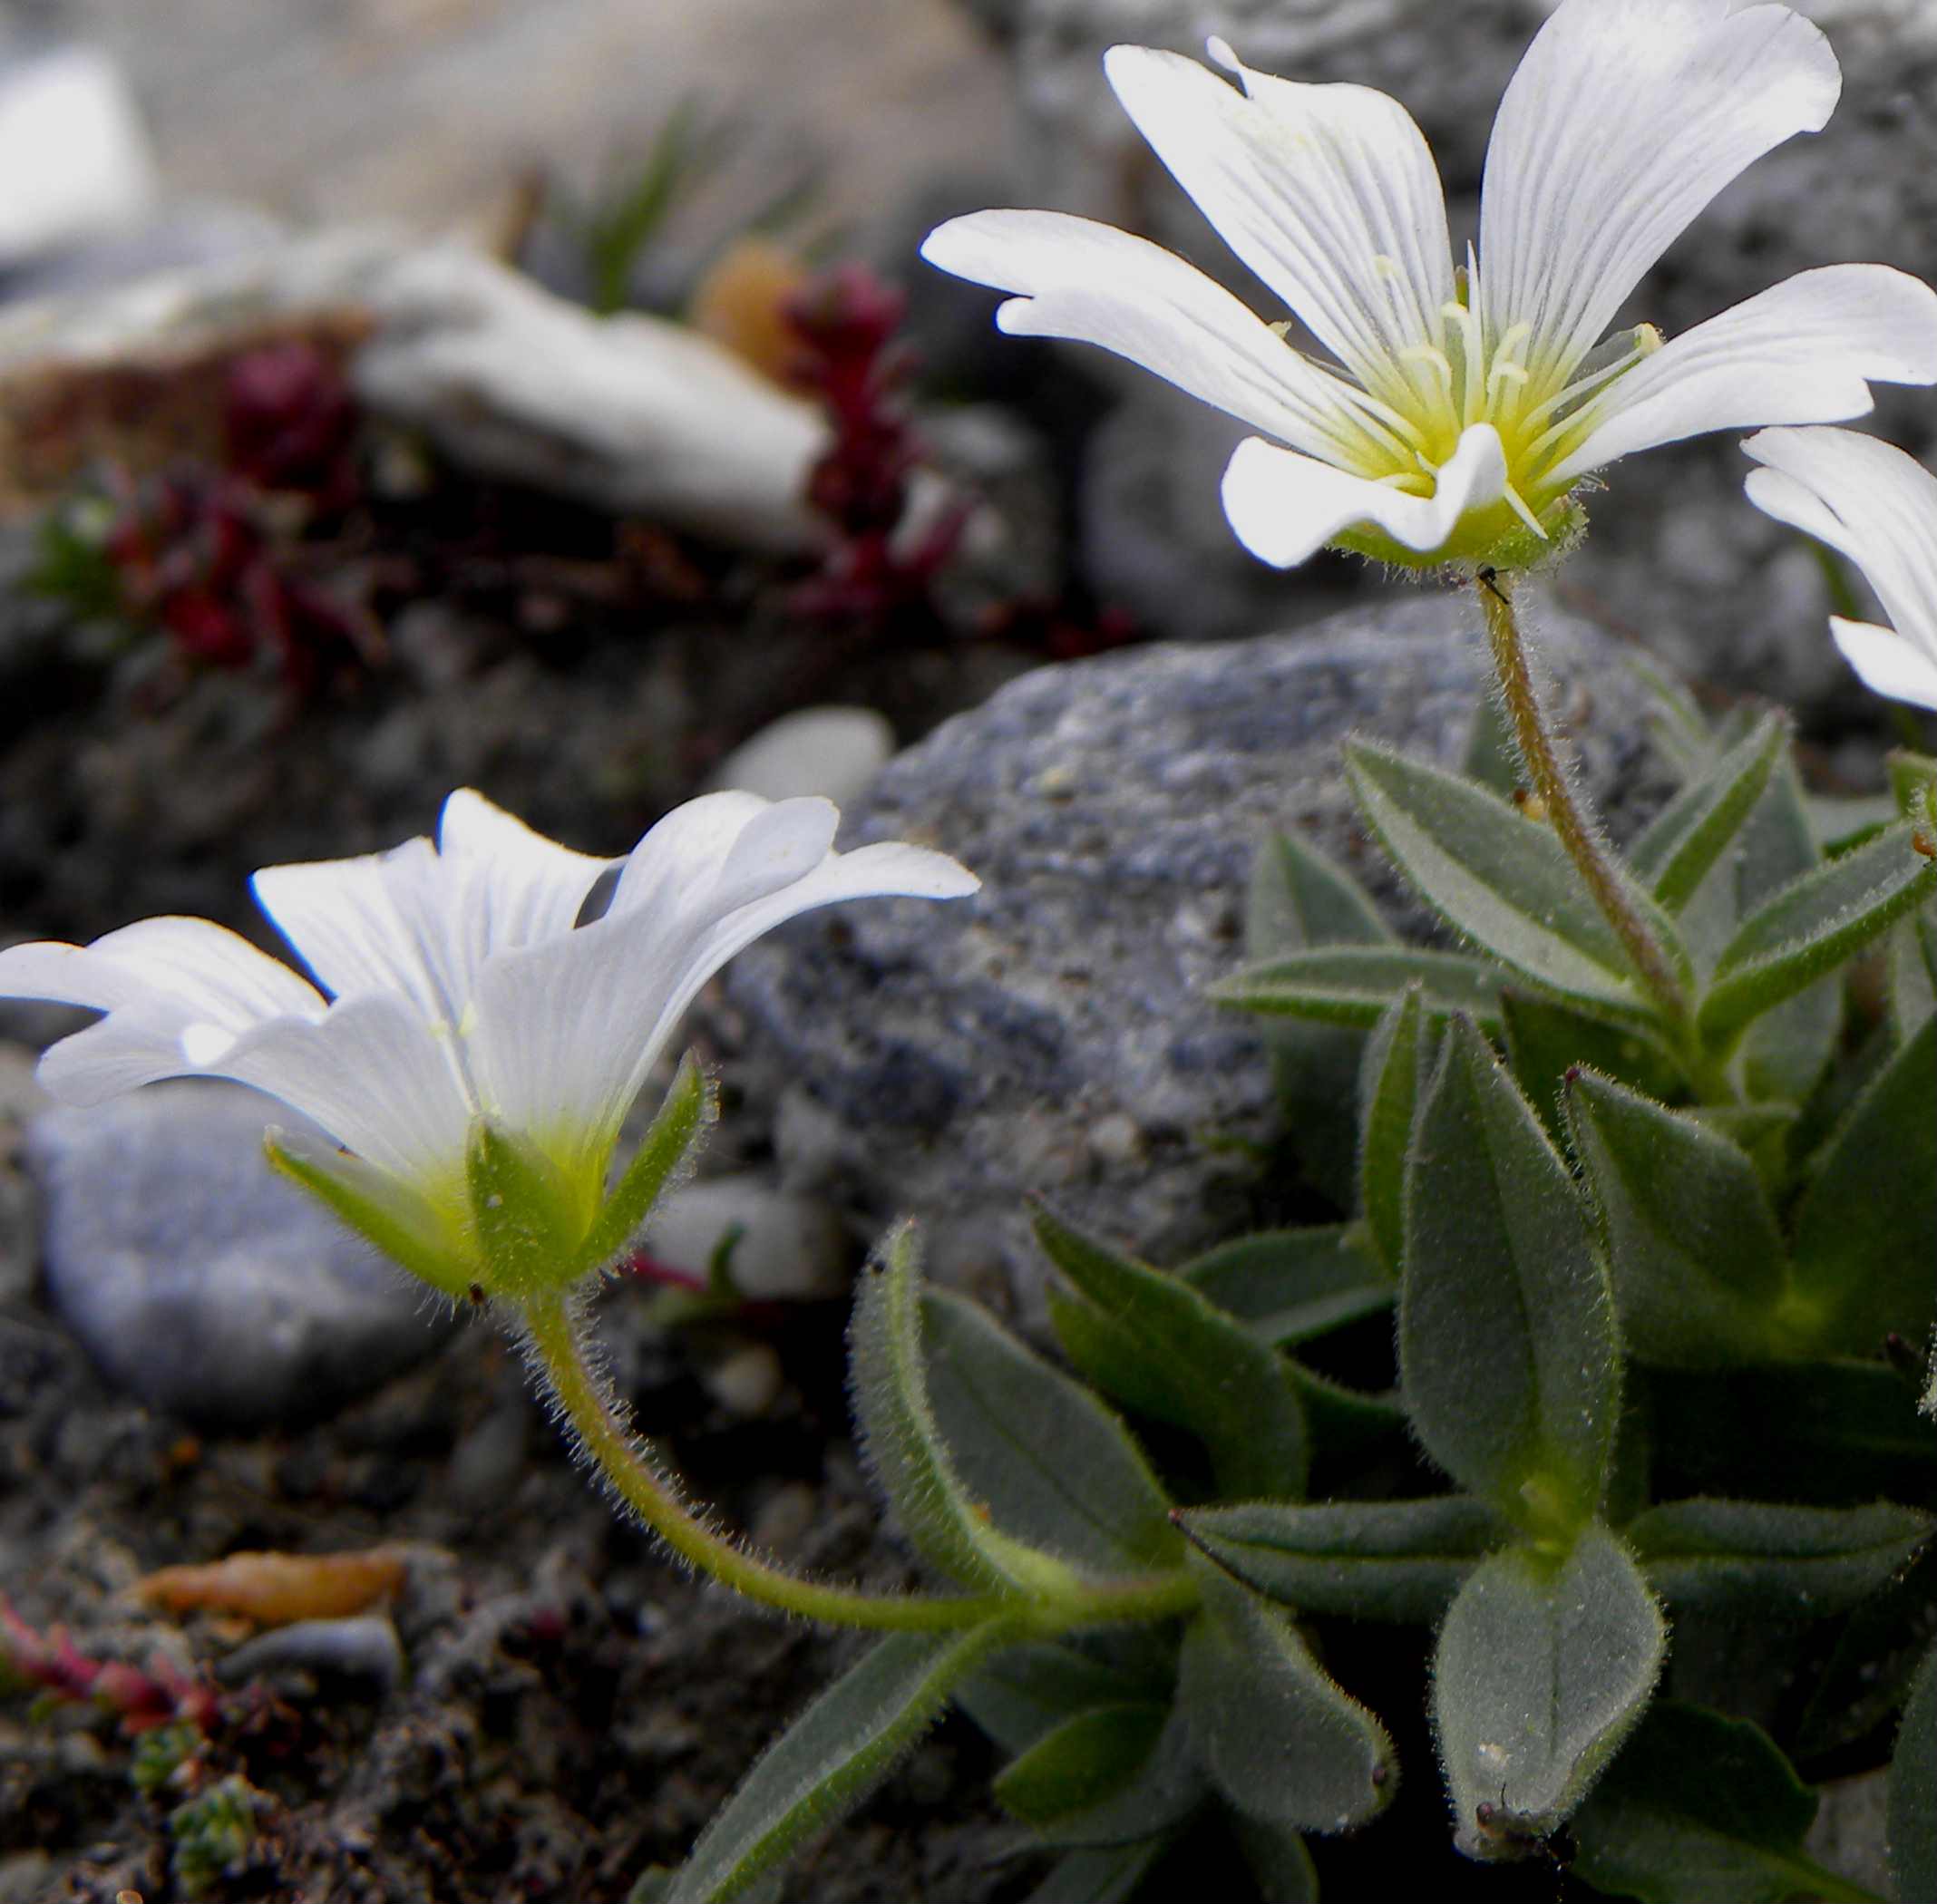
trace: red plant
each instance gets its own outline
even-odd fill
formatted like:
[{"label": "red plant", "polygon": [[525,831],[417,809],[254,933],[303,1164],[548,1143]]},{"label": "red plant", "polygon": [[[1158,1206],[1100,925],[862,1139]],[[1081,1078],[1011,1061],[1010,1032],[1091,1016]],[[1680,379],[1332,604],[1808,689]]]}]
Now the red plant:
[{"label": "red plant", "polygon": [[63,1628],[54,1627],[43,1634],[23,1620],[4,1596],[0,1596],[0,1679],[12,1678],[63,1704],[92,1704],[117,1715],[122,1731],[132,1736],[170,1724],[185,1723],[208,1731],[219,1712],[217,1692],[204,1681],[187,1676],[158,1654],[145,1669],[122,1662],[94,1659],[80,1652]]}]

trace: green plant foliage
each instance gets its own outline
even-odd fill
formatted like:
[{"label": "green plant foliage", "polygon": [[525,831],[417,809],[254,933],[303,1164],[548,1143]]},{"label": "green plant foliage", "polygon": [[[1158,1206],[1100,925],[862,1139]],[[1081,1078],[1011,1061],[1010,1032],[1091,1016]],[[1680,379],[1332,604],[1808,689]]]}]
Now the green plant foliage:
[{"label": "green plant foliage", "polygon": [[[1362,1031],[1374,1028],[1397,993],[1415,982],[1421,987],[1424,1008],[1436,1025],[1454,1013],[1463,1013],[1492,1030],[1499,1026],[1499,975],[1482,959],[1421,947],[1325,947],[1280,956],[1244,969],[1208,987],[1208,996],[1217,1002],[1265,1015]],[[1351,1063],[1341,1070],[1347,1099],[1358,1070],[1358,1045],[1351,1047]],[[1325,1115],[1336,1116],[1338,1093],[1325,1101]]]},{"label": "green plant foliage", "polygon": [[1823,1346],[1858,1355],[1875,1352],[1892,1330],[1921,1344],[1929,1336],[1937,1303],[1937,1017],[1932,1018],[1902,1048],[1860,1097],[1819,1161],[1796,1213],[1794,1259],[1798,1292],[1824,1312]]},{"label": "green plant foliage", "polygon": [[1168,1839],[1156,1837],[1117,1847],[1071,1851],[1060,1859],[1049,1877],[1030,1893],[1025,1904],[1127,1904],[1168,1846]]},{"label": "green plant foliage", "polygon": [[1232,1814],[1232,1831],[1257,1885],[1261,1904],[1319,1904],[1320,1894],[1318,1874],[1299,1832],[1241,1814]]},{"label": "green plant foliage", "polygon": [[1913,1681],[1892,1763],[1888,1824],[1891,1870],[1900,1897],[1906,1900],[1937,1897],[1937,1648],[1932,1650]]},{"label": "green plant foliage", "polygon": [[1652,897],[1671,913],[1680,913],[1730,846],[1763,792],[1786,739],[1786,725],[1779,716],[1768,714],[1705,772],[1687,784],[1636,840],[1630,858],[1634,871],[1648,882]]},{"label": "green plant foliage", "polygon": [[1514,1527],[1483,1501],[1457,1495],[1404,1501],[1338,1501],[1305,1505],[1270,1501],[1185,1511],[1179,1519],[1190,1539],[1218,1565],[1262,1595],[1309,1614],[1429,1625],[1439,1619],[1463,1583],[1489,1552],[1513,1540]]},{"label": "green plant foliage", "polygon": [[1517,1858],[1566,1822],[1642,1715],[1660,1670],[1667,1643],[1663,1619],[1634,1559],[1618,1537],[1599,1525],[1587,1527],[1562,1558],[1521,1546],[1500,1551],[1481,1564],[1459,1590],[1441,1630],[1434,1668],[1433,1715],[1460,1849],[1482,1860]]},{"label": "green plant foliage", "polygon": [[954,1688],[1010,1636],[999,1623],[961,1633],[894,1635],[880,1642],[816,1700],[764,1754],[701,1837],[667,1896],[667,1904],[727,1904],[783,1862],[801,1843],[832,1825],[868,1794],[939,1717]]},{"label": "green plant foliage", "polygon": [[994,1783],[994,1794],[1006,1812],[1022,1823],[1051,1828],[1073,1815],[1092,1811],[1127,1787],[1154,1754],[1171,1711],[1167,1702],[1103,1705],[1072,1716],[1011,1761]]},{"label": "green plant foliage", "polygon": [[1662,1701],[1649,1713],[1574,1821],[1576,1873],[1604,1893],[1652,1904],[1781,1904],[1802,1896],[1849,1904],[1882,1904],[1872,1894],[1837,1879],[1806,1856],[1803,1842],[1816,1813],[1816,1800],[1768,1737],[1754,1725],[1690,1705]]},{"label": "green plant foliage", "polygon": [[[1552,830],[1520,814],[1511,803],[1455,775],[1408,759],[1391,749],[1360,740],[1347,747],[1348,775],[1362,812],[1395,861],[1429,905],[1511,971],[1599,1015],[1645,1022],[1653,1015],[1619,939],[1600,914]],[[1672,947],[1679,942],[1664,914],[1652,918],[1661,940]],[[1656,914],[1638,887],[1632,896],[1638,909]]]},{"label": "green plant foliage", "polygon": [[608,1266],[635,1241],[666,1190],[689,1169],[696,1150],[717,1115],[717,1093],[694,1054],[686,1054],[664,1101],[634,1155],[591,1225],[579,1253],[579,1265],[585,1271]]},{"label": "green plant foliage", "polygon": [[1198,1439],[1211,1457],[1220,1492],[1237,1496],[1303,1494],[1309,1465],[1309,1439],[1303,1407],[1280,1355],[1184,1281],[1117,1254],[1038,1209],[1034,1222],[1038,1243],[1076,1294],[1051,1290],[1051,1316],[1071,1362],[1124,1405],[1184,1430]]},{"label": "green plant foliage", "polygon": [[1538,1533],[1572,1530],[1597,1512],[1604,1491],[1619,1410],[1620,1370],[1613,1305],[1582,1200],[1568,1171],[1503,1065],[1469,1022],[1456,1020],[1415,1130],[1406,1191],[1407,1227],[1398,1331],[1405,1404],[1426,1450],[1458,1483]]},{"label": "green plant foliage", "polygon": [[1204,1609],[1185,1633],[1178,1696],[1202,1762],[1222,1795],[1244,1815],[1294,1831],[1339,1832],[1365,1823],[1388,1802],[1397,1786],[1397,1764],[1384,1727],[1323,1673],[1286,1614],[1203,1563]]},{"label": "green plant foliage", "polygon": [[1893,1030],[1899,1042],[1907,1042],[1937,1008],[1937,909],[1926,908],[1900,921],[1891,933],[1889,961],[1889,1001]]},{"label": "green plant foliage", "polygon": [[1169,1698],[1174,1673],[1167,1658],[1161,1672],[1102,1658],[1068,1642],[1036,1641],[1007,1647],[989,1659],[958,1692],[955,1702],[1007,1753],[1021,1753],[1071,1718],[1094,1709]]},{"label": "green plant foliage", "polygon": [[1407,1163],[1413,1125],[1435,1048],[1426,1025],[1421,986],[1410,984],[1386,1014],[1367,1044],[1359,1090],[1358,1190],[1367,1228],[1390,1275],[1397,1276],[1403,1258]]},{"label": "green plant foliage", "polygon": [[1561,1104],[1562,1089],[1569,1071],[1586,1066],[1659,1099],[1674,1099],[1683,1092],[1682,1069],[1659,1037],[1640,1027],[1612,1025],[1538,995],[1510,986],[1501,996],[1503,1033],[1509,1061],[1517,1082],[1558,1143],[1567,1141]]},{"label": "green plant foliage", "polygon": [[1139,1575],[1181,1564],[1184,1543],[1169,1519],[1170,1502],[1132,1436],[1095,1394],[1026,1347],[972,1303],[930,1288],[922,1297],[927,1390],[937,1430],[968,1498],[987,1511],[990,1524],[1017,1540],[1057,1555],[1086,1574],[1103,1578]]},{"label": "green plant foliage", "polygon": [[1258,1233],[1222,1245],[1185,1265],[1176,1274],[1213,1303],[1245,1325],[1252,1335],[1273,1346],[1290,1347],[1390,1307],[1397,1296],[1397,1280],[1370,1249],[1367,1227],[1357,1222]]},{"label": "green plant foliage", "polygon": [[1624,1530],[1654,1588],[1675,1611],[1723,1612],[1746,1621],[1827,1617],[1845,1611],[1890,1584],[1928,1540],[1937,1522],[1929,1514],[1884,1501],[1842,1510],[1699,1498],[1656,1506],[1633,1520]]},{"label": "green plant foliage", "polygon": [[1789,1281],[1778,1224],[1752,1161],[1737,1145],[1701,1123],[1590,1071],[1570,1076],[1562,1093],[1567,1125],[1598,1214],[1627,1347],[1644,1359],[1669,1365],[1701,1367],[1759,1361],[1779,1352]]}]

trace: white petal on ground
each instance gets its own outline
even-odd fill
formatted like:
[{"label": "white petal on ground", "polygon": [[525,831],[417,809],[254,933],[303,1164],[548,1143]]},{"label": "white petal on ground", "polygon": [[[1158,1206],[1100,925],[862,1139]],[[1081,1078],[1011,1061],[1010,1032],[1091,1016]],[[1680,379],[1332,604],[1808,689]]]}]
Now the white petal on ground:
[{"label": "white petal on ground", "polygon": [[233,933],[207,921],[162,916],[122,928],[83,947],[50,942],[23,944],[0,951],[0,995],[73,1004],[106,1012],[106,1018],[54,1046],[42,1062],[40,1076],[48,1090],[65,1103],[90,1105],[157,1078],[219,1072],[221,1055],[252,1026],[280,1018],[313,1020],[322,1017],[326,1001],[294,972]]},{"label": "white petal on ground", "polygon": [[1723,187],[1754,160],[1795,134],[1821,128],[1840,93],[1840,72],[1824,34],[1800,15],[1775,4],[1736,8],[1729,0],[1566,0],[1538,34],[1506,91],[1490,141],[1483,191],[1479,251],[1485,311],[1500,325],[1525,320],[1535,327],[1531,365],[1575,364],[1601,336],[1640,277]]},{"label": "white petal on ground", "polygon": [[499,947],[530,943],[569,928],[591,887],[612,862],[572,851],[538,834],[468,788],[453,793],[443,806],[438,848],[421,837],[383,853],[263,869],[251,881],[258,903],[323,985],[339,997],[396,991],[413,998],[428,1019],[458,1024],[483,958]]},{"label": "white petal on ground", "polygon": [[1632,452],[1718,430],[1758,425],[1823,423],[1865,414],[1873,405],[1869,382],[1937,383],[1937,291],[1905,273],[1883,266],[1854,264],[1806,271],[1693,328],[1623,373],[1594,403],[1598,420],[1581,446],[1554,470],[1554,481],[1571,481]]},{"label": "white petal on ground", "polygon": [[1226,514],[1241,541],[1262,560],[1279,567],[1296,567],[1347,529],[1369,524],[1408,549],[1427,554],[1446,543],[1466,510],[1484,508],[1500,500],[1507,473],[1500,437],[1489,424],[1475,424],[1464,432],[1454,455],[1438,471],[1435,494],[1427,499],[1358,478],[1253,438],[1239,445],[1225,471],[1222,491]]},{"label": "white petal on ground", "polygon": [[[609,1142],[681,1015],[707,979],[739,949],[789,917],[840,899],[886,896],[961,897],[979,883],[952,859],[895,842],[824,857],[805,873],[757,896],[749,881],[721,881],[707,894],[667,904],[633,904],[560,939],[491,960],[479,985],[480,1030],[472,1044],[482,1088],[493,1112],[546,1142],[579,1141],[593,1154]],[[738,893],[739,904],[718,905]]]},{"label": "white petal on ground", "polygon": [[951,219],[931,232],[920,249],[927,261],[962,277],[1015,294],[998,312],[998,325],[1011,335],[1049,336],[1095,344],[1145,368],[1195,397],[1307,453],[1330,457],[1358,452],[1365,429],[1346,386],[1287,345],[1241,301],[1184,259],[1146,240],[1088,219],[1055,212],[996,209]]},{"label": "white petal on ground", "polygon": [[1250,92],[1240,92],[1198,63],[1173,53],[1119,45],[1105,55],[1107,77],[1134,124],[1227,244],[1368,389],[1378,394],[1407,390],[1397,360],[1401,351],[1436,339],[1439,307],[1453,296],[1454,281],[1443,190],[1425,139],[1402,105],[1377,92],[1358,86],[1300,84],[1240,71]]},{"label": "white petal on ground", "polygon": [[1858,432],[1825,427],[1766,429],[1743,444],[1747,454],[1762,466],[1749,474],[1745,488],[1757,507],[1835,549],[1855,563],[1882,603],[1895,632],[1838,617],[1831,625],[1839,646],[1864,680],[1877,692],[1928,706],[1937,678],[1937,478],[1897,447]]}]

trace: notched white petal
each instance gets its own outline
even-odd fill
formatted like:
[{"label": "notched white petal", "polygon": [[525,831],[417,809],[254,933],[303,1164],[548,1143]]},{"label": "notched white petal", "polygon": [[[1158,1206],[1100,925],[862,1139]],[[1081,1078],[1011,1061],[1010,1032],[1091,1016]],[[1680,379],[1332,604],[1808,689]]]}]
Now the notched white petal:
[{"label": "notched white petal", "polygon": [[1475,424],[1464,432],[1454,455],[1437,472],[1435,493],[1426,498],[1354,477],[1253,438],[1240,445],[1228,464],[1222,487],[1225,512],[1241,541],[1261,559],[1277,567],[1294,567],[1349,529],[1370,526],[1410,550],[1428,555],[1449,541],[1466,510],[1488,508],[1505,494],[1506,467],[1501,439],[1490,425]]}]

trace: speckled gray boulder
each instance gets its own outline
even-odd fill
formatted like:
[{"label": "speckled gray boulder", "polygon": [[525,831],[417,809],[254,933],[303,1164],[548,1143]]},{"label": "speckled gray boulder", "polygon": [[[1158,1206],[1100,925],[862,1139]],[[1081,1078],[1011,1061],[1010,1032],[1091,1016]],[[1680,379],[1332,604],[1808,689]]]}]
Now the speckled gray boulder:
[{"label": "speckled gray boulder", "polygon": [[[1234,260],[1137,135],[1104,81],[1101,53],[1122,40],[1202,54],[1207,34],[1222,34],[1251,65],[1300,80],[1358,82],[1398,97],[1426,132],[1448,194],[1455,248],[1475,231],[1482,163],[1498,96],[1552,4],[1547,0],[960,0],[1008,43],[1026,134],[1015,202],[1077,211],[1158,238],[1222,277],[1269,317],[1283,315]],[[1890,263],[1937,282],[1937,9],[1923,0],[1791,0],[1828,34],[1845,71],[1844,98],[1825,131],[1792,140],[1756,163],[1715,202],[1641,287],[1622,322],[1650,320],[1673,335],[1801,269],[1858,259]],[[1692,674],[1787,699],[1816,728],[1874,719],[1875,710],[1827,640],[1825,580],[1798,538],[1748,507],[1740,490],[1746,469],[1734,432],[1645,454],[1611,471],[1608,494],[1589,499],[1593,533],[1565,575],[1568,597],[1582,612],[1644,638]],[[1146,472],[1135,517],[1166,525],[1178,541],[1171,568],[1201,566],[1231,587],[1229,532],[1187,497],[1165,498],[1163,481],[1201,485],[1203,454],[1172,455],[1176,425],[1165,405],[1148,403],[1097,442],[1115,470]],[[1937,440],[1937,404],[1927,393],[1883,390],[1874,424],[1927,458]],[[1107,531],[1115,517],[1092,507],[1085,552],[1104,587],[1135,575],[1134,549]],[[1181,637],[1221,632],[1180,617],[1159,590],[1153,624]],[[1090,350],[1083,361],[1126,388],[1144,376]],[[1225,426],[1215,418],[1192,427],[1190,443],[1210,443]]]},{"label": "speckled gray boulder", "polygon": [[91,1110],[55,1109],[30,1124],[25,1155],[44,1199],[44,1256],[49,1300],[105,1375],[153,1407],[215,1429],[292,1425],[324,1414],[419,1361],[443,1340],[453,1319],[418,1285],[378,1258],[266,1164],[261,1145],[266,1126],[314,1129],[258,1093],[220,1083],[160,1084]]},{"label": "speckled gray boulder", "polygon": [[[784,1170],[797,1187],[830,1190],[874,1229],[906,1212],[925,1220],[933,1271],[1032,1312],[1041,1286],[1021,1203],[1029,1191],[1161,1261],[1172,1261],[1253,1219],[1261,1186],[1243,1151],[1206,1140],[1268,1138],[1275,1123],[1267,1069],[1255,1022],[1203,1003],[1202,986],[1241,963],[1241,897],[1256,843],[1271,830],[1295,830],[1362,874],[1406,928],[1423,928],[1356,821],[1339,771],[1339,743],[1354,731],[1455,764],[1486,688],[1479,617],[1471,598],[1436,593],[1251,642],[1148,647],[1027,675],[892,762],[845,825],[845,842],[899,837],[946,847],[982,876],[983,892],[959,906],[868,903],[803,919],[735,960],[715,1023],[755,1123],[771,1119]],[[1668,781],[1650,745],[1644,697],[1611,638],[1578,620],[1548,611],[1533,617],[1563,722],[1582,753],[1586,782],[1621,833],[1661,799]]]}]

